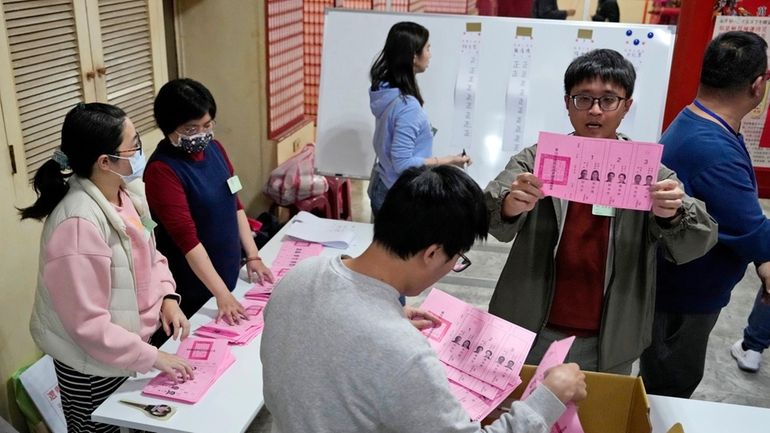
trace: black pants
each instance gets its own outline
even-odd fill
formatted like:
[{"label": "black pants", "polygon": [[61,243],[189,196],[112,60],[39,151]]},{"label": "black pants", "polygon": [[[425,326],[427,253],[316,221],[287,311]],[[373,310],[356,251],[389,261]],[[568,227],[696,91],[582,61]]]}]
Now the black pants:
[{"label": "black pants", "polygon": [[674,397],[689,398],[698,386],[703,376],[705,359],[709,336],[719,316],[719,312],[711,314],[687,314],[656,312],[653,325],[651,345],[644,351],[640,359],[640,375],[643,379],[647,393]]}]

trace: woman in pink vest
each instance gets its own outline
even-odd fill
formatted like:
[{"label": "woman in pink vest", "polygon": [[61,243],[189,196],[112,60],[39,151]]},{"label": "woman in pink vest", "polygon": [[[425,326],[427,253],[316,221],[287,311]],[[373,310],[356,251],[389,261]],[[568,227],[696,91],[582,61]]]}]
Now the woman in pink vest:
[{"label": "woman in pink vest", "polygon": [[174,355],[160,351],[147,341],[161,325],[168,336],[186,338],[190,326],[180,308],[174,282],[164,256],[156,250],[149,213],[142,197],[127,190],[127,183],[140,177],[144,167],[144,158],[141,141],[131,121],[121,109],[107,104],[80,104],[68,111],[62,128],[61,147],[35,174],[34,185],[38,198],[33,205],[21,210],[21,219],[45,220],[42,236],[37,290],[30,324],[33,339],[42,351],[52,356],[59,384],[68,432],[113,432],[119,428],[92,422],[91,413],[129,376],[156,368],[175,378],[192,378],[192,369],[186,361]]}]

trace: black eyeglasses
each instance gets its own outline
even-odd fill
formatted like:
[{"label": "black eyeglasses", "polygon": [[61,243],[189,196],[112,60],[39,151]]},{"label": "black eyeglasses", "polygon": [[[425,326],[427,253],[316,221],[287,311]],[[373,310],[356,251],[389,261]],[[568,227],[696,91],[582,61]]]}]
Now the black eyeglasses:
[{"label": "black eyeglasses", "polygon": [[621,101],[628,99],[629,98],[622,97],[615,95],[605,95],[601,97],[594,97],[589,95],[580,94],[576,95],[569,95],[576,109],[582,111],[589,110],[598,102],[599,106],[602,111],[614,111],[618,109]]},{"label": "black eyeglasses", "polygon": [[460,257],[457,261],[452,269],[455,272],[461,272],[468,268],[471,264],[471,262],[464,254],[460,253],[459,255]]},{"label": "black eyeglasses", "polygon": [[115,150],[113,154],[115,155],[113,156],[120,156],[120,154],[124,153],[137,152],[137,150],[140,154],[144,153],[142,151],[143,147],[142,142],[139,136],[137,135],[136,139],[136,143],[137,147],[131,149],[121,150]]}]

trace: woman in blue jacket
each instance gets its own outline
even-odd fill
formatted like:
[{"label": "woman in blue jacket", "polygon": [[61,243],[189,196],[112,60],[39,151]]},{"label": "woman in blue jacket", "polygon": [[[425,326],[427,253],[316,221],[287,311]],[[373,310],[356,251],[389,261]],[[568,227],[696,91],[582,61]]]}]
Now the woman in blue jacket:
[{"label": "woman in blue jacket", "polygon": [[368,192],[371,202],[373,217],[377,214],[389,189],[404,170],[410,167],[424,165],[452,164],[461,167],[470,163],[470,157],[463,155],[452,155],[441,157],[432,156],[433,129],[422,107],[424,102],[416,81],[416,74],[424,72],[428,67],[431,57],[428,29],[414,22],[399,22],[390,29],[384,47],[371,68],[370,107],[376,119],[373,143],[377,159],[373,168]]}]

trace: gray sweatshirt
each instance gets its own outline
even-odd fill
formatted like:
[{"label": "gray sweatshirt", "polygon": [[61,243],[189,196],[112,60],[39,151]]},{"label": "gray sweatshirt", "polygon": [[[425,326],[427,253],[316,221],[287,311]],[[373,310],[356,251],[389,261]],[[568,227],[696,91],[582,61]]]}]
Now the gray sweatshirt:
[{"label": "gray sweatshirt", "polygon": [[524,401],[514,403],[510,412],[491,425],[484,428],[472,421],[450,392],[442,365],[423,335],[416,330],[406,318],[398,299],[399,293],[391,286],[348,269],[337,256],[307,259],[286,275],[276,287],[265,312],[265,325],[261,349],[265,402],[274,418],[273,431],[282,433],[303,432],[400,432],[440,433],[501,432],[547,432],[564,410],[564,405],[546,388],[541,386]]}]

